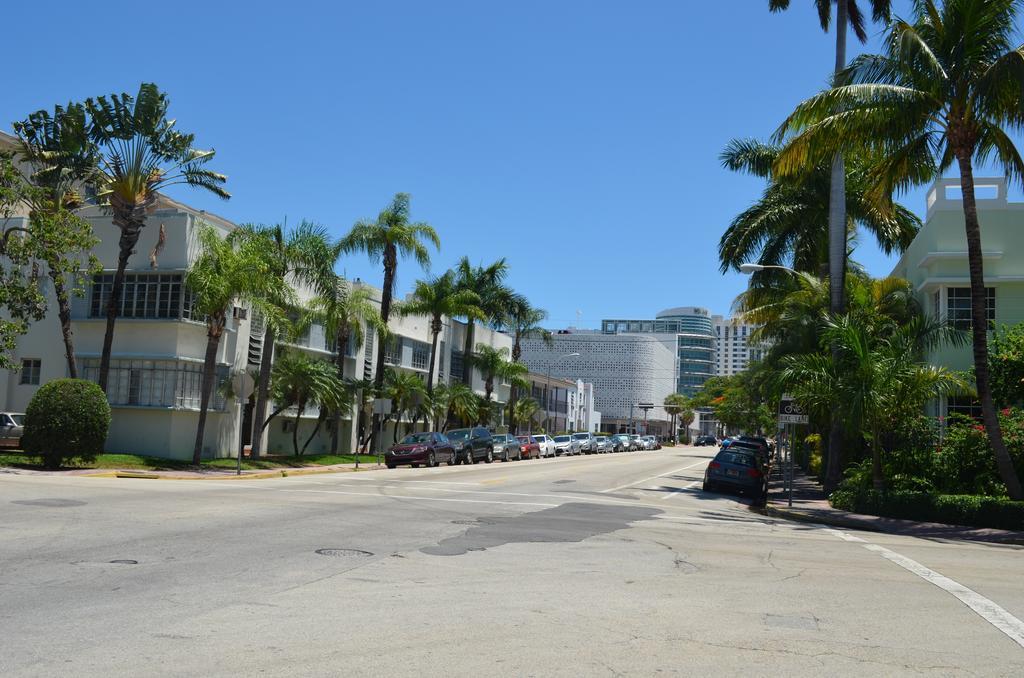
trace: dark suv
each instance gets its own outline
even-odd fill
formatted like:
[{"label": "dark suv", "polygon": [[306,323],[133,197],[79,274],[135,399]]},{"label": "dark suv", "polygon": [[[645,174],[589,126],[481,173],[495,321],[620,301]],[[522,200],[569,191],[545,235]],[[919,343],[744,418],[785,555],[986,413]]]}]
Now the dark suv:
[{"label": "dark suv", "polygon": [[483,460],[490,464],[494,460],[493,441],[490,432],[484,427],[456,429],[445,433],[452,445],[457,463],[470,464]]},{"label": "dark suv", "polygon": [[696,438],[694,442],[695,446],[715,446],[719,443],[715,436],[711,435],[701,435]]}]

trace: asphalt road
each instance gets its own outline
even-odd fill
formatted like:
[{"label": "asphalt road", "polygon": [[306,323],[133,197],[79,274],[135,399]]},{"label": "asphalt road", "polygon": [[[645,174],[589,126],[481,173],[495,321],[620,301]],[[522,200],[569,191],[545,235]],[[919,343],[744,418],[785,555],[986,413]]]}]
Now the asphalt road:
[{"label": "asphalt road", "polygon": [[107,479],[0,474],[0,676],[321,676],[884,675],[1024,675],[1024,548],[841,531],[771,519],[751,511],[742,498],[700,493],[699,482],[711,450],[676,448],[647,452],[432,469],[405,469],[243,481]]}]

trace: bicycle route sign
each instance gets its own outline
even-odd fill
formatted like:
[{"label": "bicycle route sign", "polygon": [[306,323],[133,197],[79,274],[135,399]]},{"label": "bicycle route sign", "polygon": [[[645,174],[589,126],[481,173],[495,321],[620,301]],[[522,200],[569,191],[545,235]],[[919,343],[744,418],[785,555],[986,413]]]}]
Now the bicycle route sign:
[{"label": "bicycle route sign", "polygon": [[780,401],[778,413],[778,418],[779,424],[809,424],[809,416],[805,413],[791,396],[783,395]]}]

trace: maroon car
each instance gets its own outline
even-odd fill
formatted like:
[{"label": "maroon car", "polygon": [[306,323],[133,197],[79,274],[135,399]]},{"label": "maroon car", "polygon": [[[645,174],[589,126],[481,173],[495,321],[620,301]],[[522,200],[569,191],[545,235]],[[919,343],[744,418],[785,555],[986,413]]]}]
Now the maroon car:
[{"label": "maroon car", "polygon": [[529,436],[517,436],[516,439],[520,445],[521,455],[523,459],[540,458],[540,445]]},{"label": "maroon car", "polygon": [[385,463],[388,468],[392,469],[399,465],[411,465],[414,469],[422,464],[428,467],[438,466],[441,462],[445,462],[452,466],[455,462],[455,452],[450,442],[443,433],[435,432],[410,433],[399,443],[390,448],[385,455]]}]

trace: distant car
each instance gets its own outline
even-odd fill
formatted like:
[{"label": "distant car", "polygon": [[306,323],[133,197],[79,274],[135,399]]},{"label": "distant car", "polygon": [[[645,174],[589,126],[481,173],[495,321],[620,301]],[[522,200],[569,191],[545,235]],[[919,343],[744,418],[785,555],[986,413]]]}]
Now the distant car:
[{"label": "distant car", "polygon": [[25,414],[14,412],[4,412],[0,414],[0,446],[17,448],[21,448],[21,439],[24,433],[24,422]]},{"label": "distant car", "polygon": [[644,436],[640,439],[643,441],[645,450],[655,450],[660,449],[660,445],[657,440],[655,436]]},{"label": "distant car", "polygon": [[494,457],[493,444],[490,432],[486,429],[481,427],[450,430],[445,434],[452,445],[456,459],[456,463],[471,464],[481,460],[491,463]]},{"label": "distant car", "polygon": [[579,432],[572,435],[573,439],[579,443],[581,453],[592,454],[598,453],[598,449],[595,436],[591,433],[587,432]]},{"label": "distant car", "polygon": [[717,446],[718,442],[717,438],[713,435],[702,435],[697,437],[694,441],[694,446]]},{"label": "distant car", "polygon": [[754,453],[758,458],[761,464],[767,466],[771,459],[771,454],[768,449],[767,444],[763,444],[752,440],[745,440],[741,438],[731,442],[728,449],[738,451],[748,451]]},{"label": "distant car", "polygon": [[520,446],[520,451],[522,459],[535,459],[541,457],[541,449],[539,443],[527,436],[523,435],[524,436],[518,436],[516,439]]},{"label": "distant car", "polygon": [[644,446],[641,440],[641,436],[638,434],[630,434],[629,437],[631,441],[631,449],[635,451],[643,450]]},{"label": "distant car", "polygon": [[767,481],[764,468],[753,450],[738,449],[731,449],[718,451],[716,456],[709,464],[706,470],[702,487],[705,492],[726,489],[734,490],[752,496],[757,503],[761,503],[767,498]]},{"label": "distant car", "polygon": [[391,447],[385,454],[385,463],[388,469],[393,469],[399,465],[407,464],[415,468],[422,464],[428,467],[436,467],[443,461],[450,465],[454,465],[456,461],[456,456],[453,448],[447,437],[443,434],[438,432],[421,432],[407,435],[401,442]]},{"label": "distant car", "polygon": [[614,451],[614,448],[610,438],[606,436],[597,436],[596,439],[597,448],[599,453],[610,453]]},{"label": "distant car", "polygon": [[494,457],[504,462],[522,459],[521,447],[517,439],[511,435],[506,433],[494,433],[492,438]]},{"label": "distant car", "polygon": [[567,456],[580,454],[580,447],[579,442],[569,435],[559,435],[554,437],[555,449],[556,456]]},{"label": "distant car", "polygon": [[620,452],[629,451],[631,447],[631,442],[628,435],[624,434],[617,434],[610,437],[612,443],[614,452]]},{"label": "distant car", "polygon": [[540,446],[540,457],[556,456],[556,448],[554,440],[551,437],[544,434],[532,435],[532,440]]},{"label": "distant car", "polygon": [[742,435],[737,440],[739,441],[756,443],[762,445],[767,449],[770,454],[774,449],[774,444],[768,439],[762,436],[754,436]]}]

